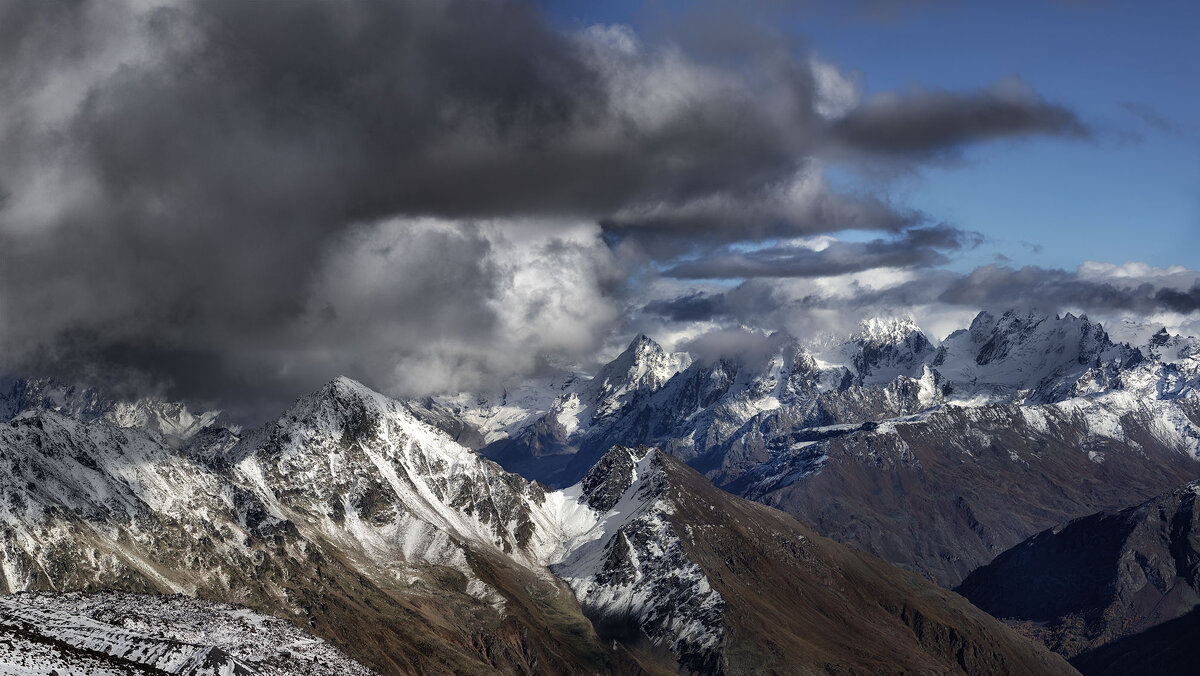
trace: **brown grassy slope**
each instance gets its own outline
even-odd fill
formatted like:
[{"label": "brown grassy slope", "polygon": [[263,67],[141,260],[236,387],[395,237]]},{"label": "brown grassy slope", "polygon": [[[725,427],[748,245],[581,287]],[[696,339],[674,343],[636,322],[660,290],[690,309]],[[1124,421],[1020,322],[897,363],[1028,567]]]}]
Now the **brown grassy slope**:
[{"label": "brown grassy slope", "polygon": [[699,563],[727,604],[725,612],[726,635],[722,665],[726,673],[903,673],[1070,674],[1076,671],[1062,658],[1019,635],[957,595],[869,555],[827,540],[786,514],[720,491],[682,462],[662,454],[671,483],[671,498],[678,508],[671,520],[693,559]]}]

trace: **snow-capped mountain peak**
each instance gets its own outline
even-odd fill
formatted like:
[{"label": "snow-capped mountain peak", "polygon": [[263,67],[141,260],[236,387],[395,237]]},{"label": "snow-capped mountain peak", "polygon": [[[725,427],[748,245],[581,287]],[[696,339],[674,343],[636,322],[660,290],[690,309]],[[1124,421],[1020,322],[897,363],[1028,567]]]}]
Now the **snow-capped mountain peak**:
[{"label": "snow-capped mountain peak", "polygon": [[894,318],[877,317],[865,319],[860,323],[859,328],[850,340],[858,343],[891,344],[902,342],[915,332],[924,335],[917,323],[910,318]]},{"label": "snow-capped mountain peak", "polygon": [[986,311],[979,313],[968,329],[954,332],[944,340],[931,364],[940,373],[952,400],[964,403],[1013,400],[1017,402],[1044,403],[1116,388],[1119,369],[1138,357],[1133,347],[1113,343],[1101,325],[1069,313],[1062,317],[1010,310],[998,318]]},{"label": "snow-capped mountain peak", "polygon": [[584,387],[578,398],[591,414],[589,424],[608,418],[635,399],[653,392],[662,387],[670,378],[691,364],[690,357],[684,353],[667,353],[659,344],[643,334],[639,334],[617,358],[603,366],[600,370]]},{"label": "snow-capped mountain peak", "polygon": [[301,400],[262,432],[247,438],[233,453],[241,458],[235,468],[246,482],[256,486],[280,518],[311,525],[325,535],[395,563],[424,561],[457,567],[469,575],[463,544],[501,551],[535,568],[560,545],[562,505],[553,502],[554,514],[547,514],[545,488],[509,474],[414,416],[404,404],[380,394],[351,379],[341,377]]},{"label": "snow-capped mountain peak", "polygon": [[858,383],[863,384],[884,384],[900,376],[919,377],[924,363],[934,353],[934,347],[912,319],[881,318],[863,320],[859,330],[846,345],[849,364],[858,375]]}]

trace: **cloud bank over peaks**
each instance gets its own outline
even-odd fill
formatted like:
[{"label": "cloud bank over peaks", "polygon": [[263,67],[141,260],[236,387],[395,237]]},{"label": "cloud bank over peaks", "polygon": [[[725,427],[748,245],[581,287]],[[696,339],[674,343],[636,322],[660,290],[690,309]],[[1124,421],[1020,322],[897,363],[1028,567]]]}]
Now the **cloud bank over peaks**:
[{"label": "cloud bank over peaks", "polygon": [[[857,322],[868,317],[902,314],[912,316],[936,338],[962,325],[981,309],[1000,311],[1019,308],[1052,313],[1070,311],[1087,314],[1093,319],[1111,323],[1127,317],[1161,324],[1177,332],[1200,334],[1200,271],[1180,266],[1158,268],[1141,263],[1114,264],[1086,262],[1073,271],[1026,266],[1021,268],[999,265],[983,266],[962,274],[950,270],[894,267],[831,272],[830,276],[764,275],[738,283],[710,284],[702,288],[689,288],[678,283],[658,285],[654,298],[641,305],[633,323],[669,332],[690,323],[709,322],[713,326],[751,326],[803,335],[830,330],[840,334],[849,333]],[[861,243],[825,242],[823,251],[852,246],[862,247]],[[812,248],[803,255],[807,260],[822,253]]]},{"label": "cloud bank over peaks", "polygon": [[[858,81],[778,35],[725,30],[649,40],[620,25],[565,31],[551,27],[531,3],[484,0],[365,0],[250,3],[234,0],[71,2],[21,0],[0,4],[0,362],[0,369],[166,388],[172,396],[212,401],[227,409],[270,410],[339,372],[401,396],[472,386],[544,368],[548,356],[582,358],[626,325],[624,309],[645,306],[663,268],[681,279],[719,276],[781,279],[935,267],[971,245],[973,235],[878,194],[843,194],[824,178],[830,163],[922,165],[987,139],[1041,134],[1084,137],[1087,128],[1073,113],[1025,88],[992,87],[966,93],[916,91],[863,101]],[[788,240],[847,231],[876,233],[869,242],[839,242],[818,253]],[[732,291],[712,291],[713,317],[748,313]],[[1195,300],[1188,289],[1175,289],[1157,301],[1183,309]]]}]

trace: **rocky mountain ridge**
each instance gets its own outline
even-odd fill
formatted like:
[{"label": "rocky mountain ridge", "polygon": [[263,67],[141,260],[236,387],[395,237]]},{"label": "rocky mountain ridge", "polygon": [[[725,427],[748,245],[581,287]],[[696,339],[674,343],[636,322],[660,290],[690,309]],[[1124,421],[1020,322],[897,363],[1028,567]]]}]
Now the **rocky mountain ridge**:
[{"label": "rocky mountain ridge", "polygon": [[136,399],[113,398],[93,387],[64,383],[51,378],[0,378],[0,419],[6,420],[21,412],[29,410],[46,410],[58,412],[74,419],[87,422],[101,420],[117,427],[136,428],[156,433],[174,445],[181,445],[205,429],[224,424],[220,410],[194,412],[182,403],[169,401],[160,397],[147,397]]}]

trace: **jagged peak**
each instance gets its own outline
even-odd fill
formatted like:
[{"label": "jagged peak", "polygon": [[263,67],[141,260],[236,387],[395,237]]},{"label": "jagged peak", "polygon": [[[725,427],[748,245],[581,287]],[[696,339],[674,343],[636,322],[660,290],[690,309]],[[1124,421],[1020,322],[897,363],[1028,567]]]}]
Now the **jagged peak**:
[{"label": "jagged peak", "polygon": [[343,403],[353,401],[375,405],[386,406],[393,401],[384,395],[370,388],[357,380],[344,376],[338,376],[327,383],[317,390],[301,398],[297,403],[328,401]]},{"label": "jagged peak", "polygon": [[597,511],[606,512],[614,507],[628,488],[639,479],[637,468],[648,461],[653,462],[653,455],[659,452],[655,448],[646,446],[630,447],[613,445],[585,475],[579,484],[583,501]]},{"label": "jagged peak", "polygon": [[338,429],[354,428],[364,430],[383,418],[395,419],[423,427],[433,428],[421,422],[401,403],[373,390],[360,382],[345,376],[339,376],[315,391],[300,398],[276,420],[276,425],[286,427],[298,424],[313,428]]},{"label": "jagged peak", "polygon": [[586,405],[594,407],[593,416],[598,419],[611,415],[621,408],[631,398],[647,392],[656,390],[692,363],[689,356],[678,353],[667,353],[660,345],[643,334],[639,334],[624,352],[612,361],[604,365],[583,391]]},{"label": "jagged peak", "polygon": [[639,333],[627,346],[626,351],[630,351],[653,350],[662,351],[662,346],[644,333]]},{"label": "jagged peak", "polygon": [[626,371],[637,364],[666,355],[665,350],[656,342],[644,334],[640,334],[631,341],[625,350],[612,361],[607,364],[602,368],[598,377],[603,377],[607,374]]},{"label": "jagged peak", "polygon": [[1095,332],[1098,338],[1109,339],[1101,324],[1091,321],[1086,314],[1075,315],[1071,311],[1061,315],[1045,313],[1032,309],[1009,308],[998,317],[986,310],[979,312],[971,322],[968,332],[977,340],[1004,334],[1014,334],[1032,331],[1038,326],[1053,327],[1062,327],[1069,326],[1078,327],[1080,333]]},{"label": "jagged peak", "polygon": [[861,321],[858,329],[851,339],[857,342],[868,342],[876,344],[893,343],[898,343],[914,333],[925,335],[913,319],[897,317],[872,317]]},{"label": "jagged peak", "polygon": [[[1003,313],[996,323],[996,330],[1004,332],[1025,328],[1038,325],[1051,319],[1051,315],[1032,309],[1026,309],[1010,308]],[[1055,314],[1052,318],[1056,321],[1063,321]]]},{"label": "jagged peak", "polygon": [[1151,346],[1157,347],[1166,345],[1173,338],[1164,325],[1149,339],[1148,344]]}]

